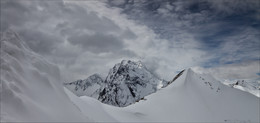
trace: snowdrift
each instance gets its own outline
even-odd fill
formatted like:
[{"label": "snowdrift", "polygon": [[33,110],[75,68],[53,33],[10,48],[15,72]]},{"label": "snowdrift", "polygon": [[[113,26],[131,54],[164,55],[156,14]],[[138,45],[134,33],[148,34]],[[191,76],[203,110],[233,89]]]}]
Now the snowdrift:
[{"label": "snowdrift", "polygon": [[14,122],[18,121],[23,122],[48,122],[83,121],[90,121],[87,117],[83,116],[79,109],[70,101],[68,97],[64,92],[60,78],[59,69],[54,65],[45,60],[40,56],[35,53],[31,50],[28,47],[22,40],[20,40],[17,34],[9,30],[1,34],[1,100],[1,121],[9,121]]}]

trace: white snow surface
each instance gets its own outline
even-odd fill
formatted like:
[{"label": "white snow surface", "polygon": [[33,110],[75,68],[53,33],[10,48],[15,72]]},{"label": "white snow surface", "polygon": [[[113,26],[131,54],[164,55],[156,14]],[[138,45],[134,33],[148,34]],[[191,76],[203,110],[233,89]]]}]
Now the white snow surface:
[{"label": "white snow surface", "polygon": [[258,78],[257,80],[253,79],[240,79],[236,80],[224,80],[223,83],[224,84],[234,88],[239,89],[243,91],[248,92],[258,97],[260,97],[260,81]]},{"label": "white snow surface", "polygon": [[1,98],[0,102],[1,106],[0,108],[1,114],[1,122],[58,122],[91,121],[90,119],[83,115],[80,111],[70,100],[64,91],[63,86],[60,80],[60,76],[58,67],[50,63],[43,58],[32,51],[23,41],[19,39],[18,35],[10,30],[1,34],[1,85],[0,92]]},{"label": "white snow surface", "polygon": [[1,106],[1,122],[9,121],[12,122],[83,122],[170,122],[259,122],[259,108],[260,98],[246,92],[232,88],[221,83],[209,75],[194,73],[191,69],[185,70],[181,76],[168,86],[157,91],[157,92],[145,97],[146,98],[126,107],[116,107],[102,103],[96,99],[86,96],[78,97],[64,87],[60,81],[59,69],[54,65],[45,60],[44,58],[31,51],[19,38],[15,33],[8,31],[1,35],[1,84],[0,92],[1,98],[0,102]]},{"label": "white snow surface", "polygon": [[[255,96],[246,92],[236,89],[227,86],[214,79],[212,76],[203,74],[198,74],[194,72],[190,69],[187,69],[179,78],[166,88],[160,90],[155,93],[145,97],[146,99],[134,104],[124,108],[114,107],[109,105],[103,104],[96,100],[92,98],[86,96],[78,97],[73,94],[69,91],[66,91],[69,96],[74,103],[79,107],[86,116],[91,116],[95,121],[100,122],[106,121],[113,122],[117,121],[120,122],[259,122],[259,106],[260,100]],[[89,108],[95,110],[95,113],[91,112],[91,115],[88,111]]]}]

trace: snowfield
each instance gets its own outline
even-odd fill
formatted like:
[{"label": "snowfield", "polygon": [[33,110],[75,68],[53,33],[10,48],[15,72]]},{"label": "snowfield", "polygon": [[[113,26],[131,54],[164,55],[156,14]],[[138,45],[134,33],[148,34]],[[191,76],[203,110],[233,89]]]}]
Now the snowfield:
[{"label": "snowfield", "polygon": [[[85,112],[87,116],[89,116],[87,111],[90,106],[92,110],[94,106],[95,107],[102,112],[97,112],[97,115],[92,117],[95,121],[102,122],[107,121],[112,122],[116,121],[123,122],[127,121],[128,122],[259,122],[259,98],[253,95],[227,86],[217,81],[212,77],[208,75],[201,75],[194,73],[191,69],[187,69],[189,70],[184,71],[183,75],[167,87],[158,91],[157,92],[146,97],[145,96],[146,100],[144,100],[124,108],[114,107],[109,105],[103,104],[96,100],[86,96],[78,97],[76,96],[66,89],[65,89],[67,93],[73,102],[81,109],[83,113]],[[88,106],[85,104],[89,104]],[[92,111],[92,115],[94,115]]]},{"label": "snowfield", "polygon": [[28,48],[28,46],[21,40],[17,34],[11,31],[1,33],[1,103],[1,122],[9,121],[12,122],[83,122],[169,122],[259,122],[259,108],[260,98],[246,92],[224,85],[209,75],[196,73],[191,69],[185,70],[181,76],[168,86],[160,89],[156,92],[133,104],[126,107],[116,107],[102,103],[96,99],[86,96],[79,97],[64,87],[61,81],[58,67],[46,61],[43,57],[38,55]]},{"label": "snowfield", "polygon": [[260,80],[258,79],[259,80],[251,79],[245,79],[241,80],[224,80],[223,84],[227,85],[234,88],[239,89],[246,92],[250,93],[258,97],[260,97]]}]

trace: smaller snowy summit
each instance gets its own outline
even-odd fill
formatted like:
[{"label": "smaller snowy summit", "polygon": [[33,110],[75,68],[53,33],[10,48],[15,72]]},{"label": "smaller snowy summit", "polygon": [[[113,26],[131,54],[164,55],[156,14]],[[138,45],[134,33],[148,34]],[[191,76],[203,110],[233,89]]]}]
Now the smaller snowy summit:
[{"label": "smaller snowy summit", "polygon": [[65,83],[64,82],[64,86],[68,88],[70,90],[75,94],[78,96],[88,96],[93,97],[97,99],[98,99],[99,95],[99,94],[103,89],[104,85],[104,81],[103,80],[100,76],[101,75],[95,74],[92,75],[87,78],[88,79],[73,81],[75,82]]},{"label": "smaller snowy summit", "polygon": [[260,80],[248,79],[238,79],[236,80],[225,80],[223,83],[233,88],[239,89],[243,91],[248,92],[258,97],[260,97]]}]

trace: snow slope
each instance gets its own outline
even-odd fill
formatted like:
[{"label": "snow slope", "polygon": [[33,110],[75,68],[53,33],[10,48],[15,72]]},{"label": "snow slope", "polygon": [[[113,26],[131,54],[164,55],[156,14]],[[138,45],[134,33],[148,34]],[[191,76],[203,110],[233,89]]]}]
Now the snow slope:
[{"label": "snow slope", "polygon": [[225,84],[231,87],[242,90],[243,91],[248,92],[258,97],[260,97],[260,80],[248,79],[241,79],[237,80],[226,80],[222,83]]},{"label": "snow slope", "polygon": [[58,122],[87,121],[91,121],[89,118],[85,117],[77,107],[73,104],[65,93],[62,84],[60,80],[60,76],[58,67],[50,63],[43,58],[32,51],[28,47],[19,37],[17,34],[9,30],[5,32],[1,33],[1,88],[0,90],[1,98],[0,102],[1,106],[1,121],[20,122]]},{"label": "snow slope", "polygon": [[231,88],[215,80],[212,76],[208,75],[194,73],[191,69],[189,69],[184,71],[180,77],[167,87],[158,91],[157,92],[146,97],[146,99],[134,104],[124,108],[114,107],[104,104],[85,96],[79,98],[75,96],[67,91],[73,102],[81,109],[87,112],[86,105],[82,105],[87,103],[89,107],[99,107],[100,112],[100,116],[95,116],[91,117],[96,121],[104,121],[103,116],[108,117],[107,121],[132,122],[259,122],[259,99],[251,94],[242,91],[237,89]]}]

